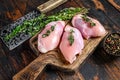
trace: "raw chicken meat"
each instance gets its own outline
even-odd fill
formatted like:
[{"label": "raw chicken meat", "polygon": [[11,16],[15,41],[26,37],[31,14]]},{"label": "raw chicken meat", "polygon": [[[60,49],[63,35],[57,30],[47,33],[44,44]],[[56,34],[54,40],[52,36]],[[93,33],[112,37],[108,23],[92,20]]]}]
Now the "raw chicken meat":
[{"label": "raw chicken meat", "polygon": [[53,21],[55,22],[51,22],[47,24],[45,28],[38,36],[38,49],[41,53],[45,53],[56,48],[58,46],[61,36],[63,32],[63,30],[65,26],[65,22],[63,21]]},{"label": "raw chicken meat", "polygon": [[[85,39],[89,39],[91,37],[98,37],[104,35],[106,32],[104,28],[100,23],[100,22],[95,19],[91,18],[90,17],[79,14],[77,15],[75,15],[72,20],[72,25],[78,29],[79,29],[82,34],[82,35]],[[84,18],[87,20],[86,22],[84,19]],[[94,25],[91,25],[92,24]]]},{"label": "raw chicken meat", "polygon": [[63,55],[68,62],[72,64],[75,59],[76,61],[76,55],[81,53],[82,50],[84,46],[84,43],[83,38],[80,32],[77,28],[72,27],[69,25],[68,24],[65,28],[65,32],[63,34],[61,42],[59,47]]}]

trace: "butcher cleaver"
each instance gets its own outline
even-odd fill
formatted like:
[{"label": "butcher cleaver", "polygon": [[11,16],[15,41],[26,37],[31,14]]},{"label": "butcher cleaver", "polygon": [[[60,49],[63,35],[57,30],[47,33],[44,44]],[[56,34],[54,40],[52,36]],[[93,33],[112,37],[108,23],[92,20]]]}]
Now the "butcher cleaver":
[{"label": "butcher cleaver", "polygon": [[50,0],[45,3],[37,7],[37,10],[35,10],[31,12],[30,12],[22,17],[13,22],[14,23],[9,24],[1,29],[0,32],[0,37],[3,42],[8,48],[10,50],[12,50],[17,47],[21,44],[27,40],[31,37],[33,37],[31,35],[24,33],[20,33],[22,34],[17,35],[12,39],[8,41],[7,42],[4,38],[13,31],[16,27],[17,26],[23,24],[23,23],[25,20],[29,20],[33,19],[38,16],[42,14],[40,13],[45,13],[53,9],[66,2],[68,0]]}]

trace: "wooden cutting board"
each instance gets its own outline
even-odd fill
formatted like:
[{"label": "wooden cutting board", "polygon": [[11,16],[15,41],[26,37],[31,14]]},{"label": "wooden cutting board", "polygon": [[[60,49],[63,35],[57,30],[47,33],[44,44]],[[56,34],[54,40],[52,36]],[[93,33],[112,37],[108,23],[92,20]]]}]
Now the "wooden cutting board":
[{"label": "wooden cutting board", "polygon": [[38,57],[27,66],[13,77],[13,80],[36,80],[37,78],[46,66],[46,65],[50,64],[48,65],[52,65],[57,68],[65,71],[71,71],[76,70],[80,65],[81,67],[81,65],[89,55],[91,55],[93,51],[94,51],[97,46],[101,41],[107,34],[109,32],[105,32],[107,33],[101,37],[88,39],[89,40],[84,40],[85,47],[84,48],[82,51],[82,54],[81,55],[77,55],[77,59],[72,63],[74,64],[70,64],[66,62],[63,56],[60,52],[59,49],[56,49],[45,54],[42,54],[38,51],[37,46],[37,42],[38,34],[31,38],[30,41],[30,46],[34,53],[36,53],[36,55],[40,55]]}]

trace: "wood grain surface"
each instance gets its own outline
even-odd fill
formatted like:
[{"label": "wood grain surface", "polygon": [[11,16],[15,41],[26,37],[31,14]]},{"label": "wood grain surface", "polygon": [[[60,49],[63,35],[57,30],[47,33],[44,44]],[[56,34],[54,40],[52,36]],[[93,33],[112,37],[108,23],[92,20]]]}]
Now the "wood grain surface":
[{"label": "wood grain surface", "polygon": [[[120,80],[120,58],[109,55],[104,52],[101,44],[100,44],[95,51],[84,63],[79,69],[74,72],[64,72],[60,71],[49,65],[47,65],[45,69],[42,73],[38,80]],[[118,31],[120,31],[120,11],[113,5],[107,0],[69,0],[68,2],[49,12],[47,15],[54,14],[52,13],[57,12],[62,9],[68,7],[79,7],[84,6],[82,7],[90,8],[89,13],[88,15],[99,20],[105,27],[109,32]],[[8,50],[2,42],[0,39],[0,80],[12,80],[12,77],[30,63],[35,59],[38,57],[33,53],[33,52],[28,45],[29,45],[29,41],[27,41],[15,49],[11,51]],[[27,13],[35,9],[36,9],[37,6],[49,0],[0,0],[0,29],[6,25],[17,19]],[[120,1],[118,0],[113,0],[116,4],[120,6]]]}]

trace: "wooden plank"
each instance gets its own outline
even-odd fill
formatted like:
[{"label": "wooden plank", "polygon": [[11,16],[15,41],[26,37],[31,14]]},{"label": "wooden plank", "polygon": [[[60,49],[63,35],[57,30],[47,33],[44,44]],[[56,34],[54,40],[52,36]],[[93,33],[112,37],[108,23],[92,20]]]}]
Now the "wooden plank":
[{"label": "wooden plank", "polygon": [[120,11],[120,5],[119,4],[120,2],[117,1],[116,3],[116,0],[108,0],[109,3],[113,6],[119,11]]},{"label": "wooden plank", "polygon": [[[99,62],[104,62],[100,64],[103,64],[104,66],[104,68],[107,74],[109,74],[109,75],[110,77],[116,80],[119,80],[119,76],[118,76],[120,73],[119,69],[120,69],[120,68],[119,68],[120,64],[116,63],[116,61],[119,61],[118,58],[117,58],[114,56],[113,56],[106,54],[101,50],[97,53],[99,54],[95,56],[97,57],[96,60],[98,59],[101,61]],[[110,74],[108,73],[112,73]],[[101,54],[102,53],[104,54]],[[99,56],[98,57],[98,55],[99,55]]]},{"label": "wooden plank", "polygon": [[98,80],[114,80],[113,76],[107,72],[109,71],[106,70],[106,68],[104,64],[106,63],[103,59],[99,54],[99,53],[102,54],[100,48],[97,48],[94,53],[92,56],[91,54],[91,56],[86,62],[79,70],[79,73],[80,71],[83,76],[84,76],[85,80],[92,79],[90,80],[95,80],[93,79]]},{"label": "wooden plank", "polygon": [[63,72],[58,72],[58,73],[62,80],[85,80],[81,73],[80,73],[77,71],[73,72],[75,73],[65,72],[67,73]]},{"label": "wooden plank", "polygon": [[[31,11],[36,10],[37,6],[38,6],[48,1],[49,0],[41,0],[43,1],[37,0],[34,1],[30,0],[13,0],[13,2],[23,15],[24,15]],[[18,4],[19,4],[19,5],[18,6]],[[21,5],[21,6],[20,7],[20,5]]]},{"label": "wooden plank", "polygon": [[19,8],[16,8],[12,1],[8,0],[3,0],[2,2],[1,0],[0,6],[1,10],[0,17],[0,22],[2,22],[1,25],[2,26],[7,24],[11,22],[21,16],[22,16],[22,15],[18,9]]},{"label": "wooden plank", "polygon": [[58,71],[54,69],[51,68],[53,67],[49,65],[45,68],[47,69],[42,73],[40,77],[38,78],[41,78],[37,80],[62,80],[58,73],[60,71]]},{"label": "wooden plank", "polygon": [[[85,79],[89,79],[112,80],[119,79],[119,74],[120,68],[119,70],[120,63],[119,65],[120,59],[112,56],[111,57],[105,54],[104,53],[99,47],[94,53],[85,63],[81,68],[78,69],[80,70],[79,72],[84,78]],[[32,60],[33,61],[36,57],[32,51],[30,49],[28,45],[28,41],[13,51],[11,52],[8,51],[5,46],[1,45],[0,48],[0,80],[12,80],[12,76],[29,64]],[[70,1],[55,9],[48,13],[46,14],[51,14],[60,10],[66,7],[72,7],[70,6],[77,7],[79,6],[75,4],[78,3],[81,7],[82,6],[90,8],[90,13],[89,15],[93,17],[98,19],[102,24],[106,25],[105,28],[110,31],[118,31],[119,29],[119,28],[116,24],[112,22],[111,19],[114,20],[119,26],[119,15],[120,15],[118,11],[115,10],[117,9],[113,9],[112,5],[105,1],[105,5],[103,1],[104,0],[95,0],[101,2],[103,6],[105,6],[105,9],[107,14],[103,14],[105,13],[99,9],[99,10],[96,9],[94,4],[90,5],[92,2],[93,4],[92,0],[74,0],[70,0]],[[10,1],[14,4],[16,3],[18,7],[18,10],[24,14],[25,14],[32,10],[40,4],[43,4],[41,3],[48,0],[27,0],[27,3],[26,0],[12,0],[16,2],[14,3],[11,0],[1,0],[0,5],[0,27],[4,27],[2,26],[5,25],[11,22],[12,20],[13,19],[8,17],[10,16],[5,13],[10,12],[10,10],[15,10],[15,8],[12,8],[10,2],[8,1]],[[71,76],[61,72],[57,71],[50,71],[48,68],[42,75],[40,80],[48,80],[52,79],[61,80],[65,78],[73,78],[76,74],[71,75]],[[113,67],[113,68],[118,68],[115,70],[112,69],[112,73],[114,70],[115,73],[115,74],[113,73],[110,74],[111,71],[108,71]],[[22,5],[22,2],[27,5],[24,13],[24,10],[22,10],[25,6]],[[119,0],[113,0],[119,5],[118,3],[120,2]],[[96,74],[90,74],[94,72],[94,71],[92,70],[97,70]],[[19,18],[20,16],[17,14],[16,16]],[[115,77],[111,75],[114,74],[115,76]],[[0,44],[2,44],[1,42],[0,40]],[[109,66],[112,65],[113,63],[113,66]],[[60,74],[64,74],[65,75],[62,75]],[[75,1],[77,2],[75,3],[74,1]],[[111,17],[111,18],[112,19],[108,18]],[[107,67],[105,66],[106,64],[107,66]],[[117,71],[118,73],[118,74],[116,73]],[[77,78],[79,77],[77,76],[76,76]],[[60,75],[61,75],[61,77],[59,76]],[[20,2],[20,4],[18,3]],[[108,3],[107,5],[106,4],[107,3]],[[110,6],[106,6],[108,5]],[[112,6],[112,10],[111,8]],[[111,14],[112,12],[112,16]],[[114,26],[115,24],[115,28]],[[87,68],[87,72],[86,70]],[[57,73],[58,75],[57,77]],[[55,75],[55,79],[54,77]],[[74,79],[76,79],[75,77]],[[107,7],[107,10],[106,8]],[[107,11],[108,10],[110,11]],[[8,64],[10,65],[7,65]],[[108,69],[109,67],[109,70]],[[54,75],[51,75],[52,74]]]}]

